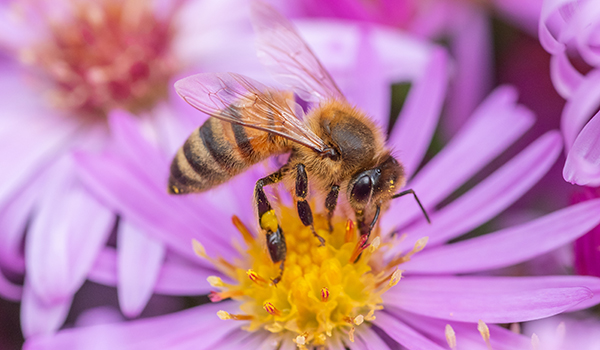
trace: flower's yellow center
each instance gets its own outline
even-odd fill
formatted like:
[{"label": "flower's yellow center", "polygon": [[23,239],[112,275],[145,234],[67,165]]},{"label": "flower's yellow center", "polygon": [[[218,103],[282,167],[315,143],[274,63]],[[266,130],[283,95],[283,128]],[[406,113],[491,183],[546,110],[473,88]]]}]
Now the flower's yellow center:
[{"label": "flower's yellow center", "polygon": [[[266,330],[290,338],[300,347],[326,345],[331,336],[341,336],[354,342],[355,328],[375,319],[375,311],[382,309],[382,294],[400,280],[402,272],[395,267],[403,258],[384,265],[379,254],[375,253],[382,247],[375,231],[372,235],[371,244],[366,244],[364,237],[360,238],[352,221],[334,223],[332,233],[324,215],[315,215],[315,230],[327,243],[322,247],[309,228],[302,225],[295,210],[283,206],[278,218],[287,242],[287,256],[282,278],[276,285],[273,281],[280,275],[280,264],[272,262],[267,251],[264,237],[255,237],[235,216],[233,221],[244,238],[247,246],[244,261],[226,262],[221,259],[211,259],[227,275],[237,283],[229,284],[214,276],[208,279],[209,283],[218,290],[210,294],[212,302],[230,298],[241,302],[240,314],[231,314],[224,311],[219,312],[219,318],[249,321],[244,328],[249,331]],[[209,258],[199,242],[194,241],[195,250],[201,257]]]},{"label": "flower's yellow center", "polygon": [[175,70],[177,64],[170,51],[170,44],[172,33],[170,26],[170,17],[167,13],[164,20],[156,18],[149,1],[129,0],[102,0],[98,1],[73,1],[71,5],[73,9],[67,18],[46,18],[49,38],[30,47],[22,48],[20,55],[21,61],[34,67],[50,81],[50,88],[46,96],[55,107],[77,111],[78,115],[97,116],[105,116],[107,112],[115,108],[122,108],[135,112],[149,108],[161,97],[166,95],[168,80]]}]

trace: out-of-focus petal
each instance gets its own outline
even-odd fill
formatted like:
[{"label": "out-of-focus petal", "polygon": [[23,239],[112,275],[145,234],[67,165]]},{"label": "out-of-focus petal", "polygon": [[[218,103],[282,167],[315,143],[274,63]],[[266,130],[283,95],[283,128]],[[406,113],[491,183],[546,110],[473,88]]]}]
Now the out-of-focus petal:
[{"label": "out-of-focus petal", "polygon": [[493,0],[495,8],[505,19],[517,25],[531,35],[535,37],[538,35],[538,26],[543,0],[531,0],[527,1],[515,0]]},{"label": "out-of-focus petal", "polygon": [[503,267],[518,263],[553,250],[581,236],[600,223],[600,198],[580,203],[549,214],[530,222],[501,230],[493,233],[452,244],[425,250],[416,255],[403,266],[407,271],[432,274],[445,273],[464,273],[480,271]]},{"label": "out-of-focus petal", "polygon": [[165,253],[165,248],[162,243],[146,235],[138,229],[125,220],[121,220],[119,224],[119,232],[117,237],[118,253],[118,294],[120,307],[125,316],[132,318],[137,316],[141,313],[152,294],[161,268]]},{"label": "out-of-focus petal", "polygon": [[241,326],[238,322],[220,321],[215,312],[221,309],[226,310],[231,307],[228,302],[218,304],[207,304],[173,314],[121,323],[94,326],[64,330],[52,336],[41,336],[28,339],[23,349],[33,350],[38,349],[125,349],[170,349],[175,348],[179,349],[178,345],[184,345],[183,349],[213,349],[218,342],[226,342],[223,337]]},{"label": "out-of-focus petal", "polygon": [[37,295],[48,303],[57,300],[62,300],[77,290],[81,285],[98,252],[107,239],[114,224],[114,214],[109,210],[100,204],[83,189],[75,184],[72,175],[74,171],[72,163],[67,159],[57,162],[53,178],[47,182],[48,188],[40,202],[40,206],[26,238],[26,262],[28,278]]},{"label": "out-of-focus petal", "polygon": [[127,217],[130,222],[154,237],[162,241],[174,250],[193,261],[199,260],[191,247],[192,239],[198,239],[204,244],[210,256],[232,256],[236,253],[229,243],[229,238],[222,232],[229,232],[231,226],[230,217],[222,217],[221,213],[213,207],[202,216],[199,208],[195,209],[187,205],[185,200],[167,194],[165,181],[165,187],[150,182],[140,170],[133,170],[130,165],[118,157],[113,155],[98,156],[79,154],[76,157],[82,179],[88,186],[90,190],[107,205]]},{"label": "out-of-focus petal", "polygon": [[441,120],[443,127],[450,135],[454,135],[468,119],[471,114],[484,99],[491,89],[492,85],[492,59],[491,55],[492,47],[490,40],[491,34],[489,17],[484,11],[473,6],[467,6],[457,3],[457,17],[453,22],[454,32],[450,44],[450,48],[455,60],[455,71],[448,90],[446,106],[446,117]]},{"label": "out-of-focus petal", "polygon": [[379,335],[369,327],[359,327],[356,333],[358,340],[361,342],[365,349],[372,350],[391,350],[389,346],[385,343]]},{"label": "out-of-focus petal", "polygon": [[64,322],[67,316],[72,300],[71,296],[58,300],[54,300],[48,304],[31,288],[30,284],[26,279],[23,291],[23,295],[21,303],[21,327],[23,334],[26,339],[32,336],[43,335],[48,335],[56,332]]},{"label": "out-of-focus petal", "polygon": [[573,67],[568,58],[566,52],[561,52],[551,57],[550,64],[550,71],[552,82],[556,90],[563,98],[568,99],[581,83],[584,76]]},{"label": "out-of-focus petal", "polygon": [[[450,325],[455,334],[457,345],[459,349],[479,350],[489,350],[488,346],[477,329],[477,325],[472,323],[455,322],[426,317],[403,311],[395,310],[389,310],[391,314],[399,318],[410,326],[426,335],[432,339],[442,343],[447,341],[446,336],[446,326]],[[491,347],[495,350],[522,350],[529,349],[531,342],[530,338],[515,333],[507,329],[497,325],[489,324],[490,340]]]},{"label": "out-of-focus petal", "polygon": [[519,154],[476,186],[439,211],[431,215],[432,223],[421,222],[403,231],[407,236],[393,251],[401,251],[414,245],[415,240],[425,236],[429,237],[428,248],[470,231],[494,217],[518,199],[540,180],[555,162],[561,150],[561,137],[557,131],[552,131],[541,137]]},{"label": "out-of-focus petal", "polygon": [[566,151],[569,152],[576,138],[581,130],[588,121],[596,112],[600,104],[600,70],[594,70],[586,75],[579,86],[574,92],[570,99],[566,103],[561,116],[561,129],[563,133]]},{"label": "out-of-focus petal", "polygon": [[538,33],[540,42],[546,51],[552,54],[555,54],[564,51],[565,45],[558,40],[557,36],[553,35],[560,32],[565,23],[564,19],[560,15],[558,10],[564,5],[572,1],[573,0],[547,0],[543,2],[541,12],[539,24],[539,29]]},{"label": "out-of-focus petal", "polygon": [[576,139],[571,149],[568,154],[563,171],[563,176],[566,181],[579,185],[596,186],[600,186],[600,111],[588,122]]},{"label": "out-of-focus petal", "polygon": [[[512,289],[501,287],[500,281],[509,284],[507,278],[499,279],[481,278],[478,282],[477,278],[470,279],[470,283],[466,283],[467,278],[441,277],[429,278],[411,277],[402,281],[383,296],[385,304],[422,315],[442,319],[476,323],[481,320],[487,323],[502,323],[526,321],[546,317],[566,311],[580,303],[593,297],[593,293],[589,288],[583,287],[526,288],[522,285],[518,289],[515,282]],[[422,285],[432,285],[436,288],[425,289]],[[493,290],[491,286],[499,287]]]},{"label": "out-of-focus petal", "polygon": [[[154,286],[154,293],[158,294],[187,296],[207,294],[214,289],[207,281],[207,277],[215,275],[220,276],[219,272],[201,267],[196,265],[178,263],[168,260],[163,263]],[[105,248],[99,255],[94,265],[90,271],[88,278],[98,283],[116,287],[118,282],[117,267],[117,254],[115,250],[110,248]]]},{"label": "out-of-focus petal", "polygon": [[[421,171],[407,184],[408,188],[414,189],[426,209],[431,209],[452,192],[503,151],[533,124],[534,118],[531,112],[523,107],[515,104],[516,98],[516,93],[512,88],[503,87],[498,89],[486,99],[463,128],[444,149],[425,165]],[[418,216],[422,216],[422,212],[411,197],[392,201],[387,213],[381,220],[382,232],[389,232],[409,222]],[[391,213],[401,213],[401,215],[388,215]]]},{"label": "out-of-focus petal", "polygon": [[412,177],[423,157],[430,143],[438,121],[445,96],[448,82],[448,58],[446,52],[442,49],[438,49],[433,52],[421,78],[415,81],[408,95],[397,122],[389,138],[388,142],[395,150],[405,169],[407,178]]},{"label": "out-of-focus petal", "polygon": [[393,339],[410,350],[428,349],[429,350],[442,350],[447,348],[438,345],[416,331],[411,327],[407,325],[395,317],[384,311],[376,314],[376,319],[372,322],[384,331]]},{"label": "out-of-focus petal", "polygon": [[0,297],[8,300],[17,302],[21,300],[23,292],[23,287],[18,285],[14,284],[8,280],[2,271],[0,269]]}]

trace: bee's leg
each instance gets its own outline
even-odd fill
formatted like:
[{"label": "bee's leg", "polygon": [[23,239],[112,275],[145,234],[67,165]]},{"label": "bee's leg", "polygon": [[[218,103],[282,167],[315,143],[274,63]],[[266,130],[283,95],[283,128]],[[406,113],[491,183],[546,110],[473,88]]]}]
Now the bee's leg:
[{"label": "bee's leg", "polygon": [[364,238],[365,245],[371,233],[376,224],[380,214],[380,206],[378,205],[377,204],[375,214],[370,224],[368,225],[366,224],[364,220],[365,220],[364,211],[361,212],[356,214],[358,223],[358,226],[361,236],[365,236],[366,234],[366,238]]},{"label": "bee's leg", "polygon": [[296,167],[297,174],[296,177],[296,186],[297,208],[298,214],[303,224],[310,227],[314,236],[320,241],[320,245],[324,247],[325,240],[315,232],[312,212],[309,203],[305,200],[308,193],[308,177],[304,165],[300,163]]},{"label": "bee's leg", "polygon": [[270,204],[262,187],[277,183],[283,179],[284,171],[281,169],[276,172],[258,180],[255,187],[255,199],[257,204],[258,218],[261,228],[266,231],[267,246],[271,259],[274,263],[281,262],[279,276],[273,280],[275,284],[279,282],[282,276],[287,249],[283,232],[277,220],[275,213]]},{"label": "bee's leg", "polygon": [[331,189],[326,198],[325,205],[326,208],[328,212],[328,217],[329,231],[331,232],[333,231],[332,220],[333,214],[335,210],[337,203],[339,191],[339,185],[332,185]]}]

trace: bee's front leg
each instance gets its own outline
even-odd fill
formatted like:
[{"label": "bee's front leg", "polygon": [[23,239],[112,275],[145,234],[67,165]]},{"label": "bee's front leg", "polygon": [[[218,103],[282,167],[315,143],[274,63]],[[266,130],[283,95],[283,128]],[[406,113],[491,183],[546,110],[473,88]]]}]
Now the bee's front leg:
[{"label": "bee's front leg", "polygon": [[365,222],[365,216],[364,211],[359,212],[361,213],[356,213],[356,215],[358,223],[358,228],[361,235],[362,236],[366,236],[365,240],[364,238],[365,245],[368,240],[368,239],[378,220],[380,213],[380,206],[378,205],[377,204],[375,213],[372,220],[370,224],[367,225]]},{"label": "bee's front leg", "polygon": [[255,198],[257,205],[258,218],[261,228],[266,231],[267,246],[271,259],[274,263],[281,262],[280,267],[280,275],[272,281],[277,284],[282,278],[287,249],[284,234],[278,222],[276,215],[269,202],[264,191],[263,187],[280,182],[283,178],[284,170],[281,169],[276,172],[258,180],[255,187]]},{"label": "bee's front leg", "polygon": [[330,232],[333,232],[332,220],[333,214],[337,205],[338,196],[340,187],[338,186],[340,185],[332,185],[328,194],[326,198],[325,205],[326,208],[328,212],[328,220],[329,228]]},{"label": "bee's front leg", "polygon": [[299,163],[296,167],[296,185],[297,209],[299,217],[305,226],[309,226],[313,234],[320,242],[320,246],[325,246],[325,240],[321,236],[317,234],[314,228],[313,217],[311,209],[309,204],[306,200],[308,192],[308,178],[304,164]]}]

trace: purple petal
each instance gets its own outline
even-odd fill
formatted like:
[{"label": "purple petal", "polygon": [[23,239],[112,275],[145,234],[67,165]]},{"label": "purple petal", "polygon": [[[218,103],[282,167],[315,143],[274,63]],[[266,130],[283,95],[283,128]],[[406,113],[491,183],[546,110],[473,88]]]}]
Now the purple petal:
[{"label": "purple petal", "polygon": [[596,187],[600,185],[600,111],[588,122],[576,139],[571,150],[568,153],[563,172],[563,176],[565,180],[571,183]]},{"label": "purple petal", "polygon": [[137,228],[130,224],[125,220],[121,220],[117,239],[118,251],[118,294],[120,307],[124,315],[130,318],[137,317],[143,310],[151,296],[161,268],[165,253],[164,245],[160,242],[147,236]]},{"label": "purple petal", "polygon": [[556,90],[563,98],[568,99],[581,83],[584,77],[573,67],[568,58],[566,52],[562,52],[553,55],[550,62],[551,76],[553,84]]},{"label": "purple petal", "polygon": [[[387,311],[394,316],[399,318],[406,323],[417,330],[440,343],[446,343],[445,331],[446,325],[450,325],[456,334],[457,349],[482,350],[489,350],[477,328],[477,324],[472,323],[454,322],[426,317],[406,312],[393,310]],[[493,350],[521,350],[528,349],[531,344],[531,339],[522,335],[514,333],[507,329],[497,325],[489,324],[488,326],[490,333],[490,343]]]},{"label": "purple petal", "polygon": [[448,90],[446,112],[446,118],[442,119],[443,129],[453,136],[467,121],[470,115],[485,98],[491,89],[492,58],[491,54],[492,50],[489,17],[484,11],[473,6],[457,6],[459,10],[459,20],[453,25],[457,28],[452,35],[450,43],[451,50],[455,58],[455,67],[454,75]]},{"label": "purple petal", "polygon": [[415,330],[387,312],[383,311],[375,314],[376,318],[373,323],[384,331],[393,339],[405,347],[410,350],[419,350],[423,349],[434,350],[443,350],[447,349],[436,344]]},{"label": "purple petal", "polygon": [[149,181],[141,170],[135,170],[127,163],[118,157],[110,155],[98,156],[80,154],[76,156],[82,179],[97,196],[110,207],[121,213],[136,226],[163,242],[174,250],[193,261],[209,266],[198,259],[191,247],[192,239],[198,239],[204,244],[210,256],[228,256],[235,255],[235,251],[230,245],[228,235],[223,233],[232,231],[233,226],[230,221],[230,217],[224,218],[219,211],[213,208],[203,216],[202,206],[195,208],[188,205],[183,197],[176,197],[168,195],[165,187]]},{"label": "purple petal", "polygon": [[[189,296],[206,294],[214,289],[207,283],[207,277],[214,275],[220,276],[220,272],[195,265],[187,264],[166,260],[162,265],[154,286],[154,292],[160,294]],[[95,282],[111,286],[117,286],[118,281],[117,268],[117,254],[115,250],[110,248],[106,248],[99,254],[94,266],[90,271],[88,278]]]},{"label": "purple petal", "polygon": [[[504,150],[530,127],[534,120],[532,113],[521,106],[515,106],[516,94],[512,88],[504,87],[498,89],[487,98],[464,127],[443,150],[422,169],[407,186],[415,190],[426,209],[431,209],[471,177]],[[401,200],[392,201],[387,215],[383,216],[381,222],[382,232],[388,232],[418,217],[422,217],[422,212],[411,197]],[[402,213],[402,215],[389,215],[389,213]]]},{"label": "purple petal", "polygon": [[551,251],[581,236],[600,223],[600,198],[580,203],[552,213],[527,223],[508,228],[492,233],[463,241],[426,250],[415,255],[410,261],[402,266],[411,272],[432,274],[443,273],[466,273],[486,270],[503,267],[522,262],[537,256]]},{"label": "purple petal", "polygon": [[544,1],[542,7],[539,23],[539,29],[538,33],[540,42],[546,51],[552,54],[560,53],[565,50],[565,45],[558,40],[552,33],[560,33],[561,29],[564,25],[564,19],[559,18],[558,12],[559,8],[573,0],[554,0],[552,1]]},{"label": "purple petal", "polygon": [[594,70],[587,74],[564,107],[561,119],[561,127],[564,137],[564,141],[567,153],[569,151],[580,131],[588,121],[591,116],[595,114],[600,103],[600,70]]},{"label": "purple petal", "polygon": [[448,58],[446,52],[440,48],[433,52],[422,77],[415,82],[407,97],[406,101],[399,116],[398,121],[389,138],[389,144],[399,153],[398,157],[404,166],[407,178],[410,178],[421,161],[430,143],[438,121],[448,84]]},{"label": "purple petal", "polygon": [[92,344],[99,349],[193,349],[213,349],[216,343],[227,343],[229,339],[223,338],[233,330],[241,327],[244,323],[220,320],[215,313],[221,309],[226,310],[230,309],[232,303],[220,303],[218,304],[207,304],[183,311],[162,316],[121,323],[93,326],[64,330],[53,336],[43,337],[35,337],[27,340],[24,349],[32,350],[37,349],[67,349],[88,348]]},{"label": "purple petal", "polygon": [[356,334],[358,339],[363,345],[365,349],[372,350],[391,350],[389,346],[382,340],[378,334],[369,327],[358,327]]},{"label": "purple petal", "polygon": [[520,28],[524,30],[533,37],[538,36],[538,24],[541,13],[541,11],[543,0],[533,0],[524,2],[520,0],[493,0],[494,6],[494,10],[497,11],[510,22],[516,23]]},{"label": "purple petal", "polygon": [[518,199],[534,185],[553,165],[561,150],[561,138],[559,132],[553,131],[546,134],[534,142],[526,149],[475,187],[470,190],[438,212],[431,215],[432,223],[421,222],[403,232],[410,239],[406,239],[392,251],[400,251],[413,246],[413,241],[421,237],[428,236],[428,248],[470,231],[494,217]]},{"label": "purple petal", "polygon": [[[571,287],[569,283],[556,283],[558,287],[538,288],[542,282],[529,278],[459,277],[408,277],[384,295],[384,304],[429,317],[468,322],[505,323],[526,321],[550,316],[570,309],[582,302],[591,299],[594,294],[588,287]],[[554,284],[547,281],[549,285]]]},{"label": "purple petal", "polygon": [[70,296],[61,300],[57,300],[47,303],[41,298],[35,292],[31,287],[31,284],[26,280],[23,291],[23,297],[21,307],[21,327],[23,334],[26,339],[33,336],[40,335],[46,335],[51,334],[58,330],[64,322],[67,316],[72,300]]},{"label": "purple petal", "polygon": [[61,168],[54,173],[55,178],[49,182],[47,192],[39,203],[39,208],[36,216],[33,220],[26,239],[26,261],[28,276],[32,287],[40,297],[49,303],[55,300],[63,300],[73,293],[83,284],[87,272],[93,263],[97,254],[107,239],[114,224],[114,216],[112,212],[100,204],[80,187],[73,183],[72,175],[73,171],[72,165],[67,159],[56,165]]},{"label": "purple petal", "polygon": [[16,285],[9,281],[0,269],[0,297],[12,301],[17,302],[21,300],[23,292],[23,287]]}]

